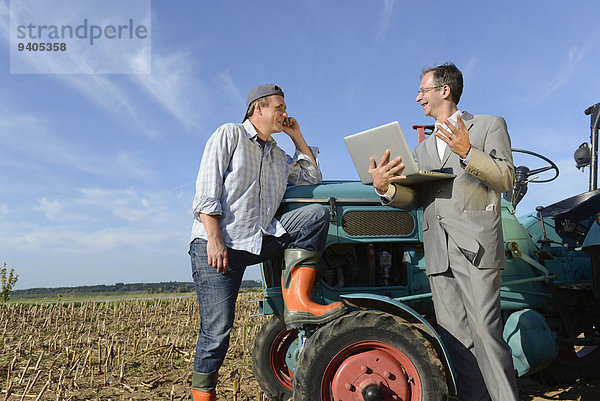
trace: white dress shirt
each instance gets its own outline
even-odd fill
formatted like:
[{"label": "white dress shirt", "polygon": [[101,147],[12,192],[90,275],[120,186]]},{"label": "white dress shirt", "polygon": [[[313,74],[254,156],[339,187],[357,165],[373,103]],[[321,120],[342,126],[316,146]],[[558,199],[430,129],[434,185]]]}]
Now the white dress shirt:
[{"label": "white dress shirt", "polygon": [[[448,145],[445,141],[436,136],[436,145],[438,152],[438,156],[442,162],[445,151]],[[392,201],[396,193],[396,189],[394,185],[389,185],[387,192],[384,194],[380,194],[376,189],[376,193],[380,196],[384,198],[388,201]],[[458,116],[461,115],[462,117],[462,111],[458,110],[448,118],[449,122],[452,123],[458,130]],[[443,135],[438,128],[439,125],[447,131],[449,131],[449,129],[445,123],[441,123],[436,121],[435,128],[432,135],[435,135],[438,131]],[[468,164],[470,154],[470,150],[466,157],[461,159],[464,165]]]}]

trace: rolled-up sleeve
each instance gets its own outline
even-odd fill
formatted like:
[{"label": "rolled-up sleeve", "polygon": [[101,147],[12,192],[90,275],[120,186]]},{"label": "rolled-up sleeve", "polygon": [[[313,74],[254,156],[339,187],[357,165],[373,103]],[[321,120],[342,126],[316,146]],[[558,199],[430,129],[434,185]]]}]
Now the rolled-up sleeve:
[{"label": "rolled-up sleeve", "polygon": [[288,156],[288,162],[290,169],[288,179],[288,183],[292,185],[309,185],[322,183],[322,174],[318,164],[318,160],[319,148],[310,146],[310,149],[317,163],[316,165],[309,156],[297,150],[296,151],[293,158]]},{"label": "rolled-up sleeve", "polygon": [[233,152],[235,148],[236,138],[226,124],[224,126],[218,128],[206,143],[196,182],[196,193],[193,205],[193,211],[195,218],[199,218],[199,214],[216,215],[222,215],[222,206],[220,200],[223,188],[224,178]]}]

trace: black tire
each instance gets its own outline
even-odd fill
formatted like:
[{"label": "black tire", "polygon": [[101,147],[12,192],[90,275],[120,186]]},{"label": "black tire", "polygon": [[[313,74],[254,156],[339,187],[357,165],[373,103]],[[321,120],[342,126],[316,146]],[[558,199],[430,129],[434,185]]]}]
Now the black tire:
[{"label": "black tire", "polygon": [[[547,367],[537,374],[543,382],[555,384],[572,383],[578,380],[600,379],[600,345],[592,345],[578,346],[560,342],[558,354],[555,360]],[[600,339],[600,317],[597,312],[600,306],[598,300],[591,293],[578,301],[573,310],[569,310],[569,318],[573,319],[572,329],[574,337],[585,338],[592,344],[597,344]],[[571,299],[575,299],[576,295],[570,294]]]},{"label": "black tire", "polygon": [[[408,323],[390,314],[378,311],[357,311],[338,318],[319,329],[306,342],[298,358],[296,371],[293,379],[294,401],[334,401],[352,399],[371,399],[392,400],[394,394],[405,401],[436,401],[446,399],[448,392],[444,367],[430,342],[425,339],[422,334]],[[364,391],[371,391],[370,398],[364,396]],[[357,398],[357,391],[363,392],[362,398]]]},{"label": "black tire", "polygon": [[555,384],[570,383],[580,380],[600,379],[600,346],[593,346],[577,347],[565,345],[559,348],[558,356],[548,367],[544,369],[538,374],[542,381]]},{"label": "black tire", "polygon": [[297,330],[287,330],[283,321],[279,315],[275,315],[263,325],[256,337],[252,353],[253,371],[256,379],[263,392],[273,401],[289,400],[292,395],[292,389],[293,369],[287,366],[285,355],[288,351],[288,349],[297,337]]}]

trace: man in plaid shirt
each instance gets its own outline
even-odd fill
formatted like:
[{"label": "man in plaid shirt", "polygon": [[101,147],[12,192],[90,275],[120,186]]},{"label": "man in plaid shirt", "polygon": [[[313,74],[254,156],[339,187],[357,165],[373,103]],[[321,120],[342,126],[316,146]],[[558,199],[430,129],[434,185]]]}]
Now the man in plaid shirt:
[{"label": "man in plaid shirt", "polygon": [[[194,218],[190,250],[193,277],[198,298],[201,322],[195,356],[192,392],[194,401],[216,400],[217,373],[225,357],[233,324],[236,299],[246,266],[262,262],[275,254],[283,251],[285,266],[282,272],[282,290],[286,308],[284,318],[288,328],[297,328],[307,324],[321,324],[342,314],[347,310],[341,302],[325,305],[315,303],[311,297],[319,260],[325,245],[329,221],[329,212],[324,206],[313,204],[276,216],[276,212],[285,192],[287,184],[300,185],[319,184],[322,178],[317,161],[318,149],[307,146],[296,120],[287,116],[283,90],[274,84],[263,84],[251,90],[247,98],[246,113],[242,124],[228,123],[219,127],[207,142],[198,175],[193,206]],[[271,135],[283,131],[292,139],[297,150],[293,158],[277,146]]]}]

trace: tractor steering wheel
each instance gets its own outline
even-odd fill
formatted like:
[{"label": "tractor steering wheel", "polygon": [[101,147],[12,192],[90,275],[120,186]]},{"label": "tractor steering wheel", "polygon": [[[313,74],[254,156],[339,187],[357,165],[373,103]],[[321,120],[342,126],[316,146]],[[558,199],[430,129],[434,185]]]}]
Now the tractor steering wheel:
[{"label": "tractor steering wheel", "polygon": [[512,152],[522,153],[531,155],[546,161],[549,165],[539,168],[532,170],[528,170],[526,173],[526,178],[550,170],[554,170],[555,174],[554,176],[548,179],[540,180],[536,179],[526,181],[529,183],[542,183],[549,182],[554,180],[558,177],[559,173],[559,169],[555,163],[551,160],[544,156],[538,153],[526,150],[513,148]]},{"label": "tractor steering wheel", "polygon": [[[515,177],[513,190],[505,193],[504,197],[512,203],[513,207],[516,207],[518,203],[522,200],[527,191],[528,183],[543,183],[555,180],[559,174],[559,170],[556,164],[544,156],[531,151],[519,149],[512,149],[513,152],[522,153],[534,156],[543,160],[548,163],[548,165],[537,169],[531,170],[526,166],[521,166],[515,167],[515,172],[514,177]],[[530,180],[529,177],[530,177],[549,170],[554,170],[555,174],[554,176],[548,179],[540,180],[535,178]]]}]

